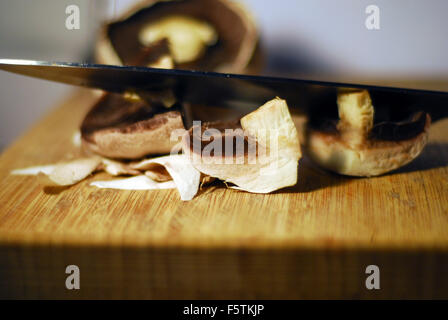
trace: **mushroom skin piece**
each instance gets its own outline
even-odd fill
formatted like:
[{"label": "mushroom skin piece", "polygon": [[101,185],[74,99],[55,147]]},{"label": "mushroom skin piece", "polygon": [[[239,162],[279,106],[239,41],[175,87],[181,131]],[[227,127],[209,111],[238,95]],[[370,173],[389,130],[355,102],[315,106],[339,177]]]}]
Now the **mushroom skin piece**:
[{"label": "mushroom skin piece", "polygon": [[291,117],[285,100],[277,98],[268,102],[253,112],[241,118],[239,122],[227,123],[207,123],[201,126],[194,126],[183,136],[183,151],[190,159],[194,167],[204,174],[237,185],[233,188],[254,193],[266,193],[297,184],[298,168],[298,163],[301,156],[301,151],[297,131]]},{"label": "mushroom skin piece", "polygon": [[400,123],[387,122],[374,125],[374,108],[367,90],[344,89],[339,91],[337,101],[340,120],[336,123],[308,124],[306,135],[306,149],[311,158],[323,168],[343,175],[364,177],[377,176],[401,167],[413,160],[421,153],[428,140],[428,134],[431,121],[430,116],[425,113],[414,114],[410,120]]},{"label": "mushroom skin piece", "polygon": [[83,149],[108,158],[137,159],[149,154],[165,154],[170,152],[179,141],[172,139],[172,133],[178,130],[185,131],[180,111],[168,111],[163,107],[152,105],[142,100],[133,100],[122,95],[118,94],[106,93],[97,103],[86,116],[81,126],[81,138]]}]

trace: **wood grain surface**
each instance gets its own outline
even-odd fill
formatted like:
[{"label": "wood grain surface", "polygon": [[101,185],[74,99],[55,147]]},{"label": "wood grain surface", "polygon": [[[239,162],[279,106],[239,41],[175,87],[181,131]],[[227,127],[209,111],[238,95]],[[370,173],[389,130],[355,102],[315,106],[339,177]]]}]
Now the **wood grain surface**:
[{"label": "wood grain surface", "polygon": [[[417,298],[448,297],[448,121],[440,121],[431,128],[429,144],[414,162],[387,175],[373,178],[347,178],[323,171],[305,157],[300,161],[298,185],[268,195],[252,194],[228,189],[219,184],[203,189],[191,202],[180,201],[177,190],[137,191],[103,190],[88,185],[91,181],[108,178],[105,174],[96,174],[70,188],[42,188],[34,177],[9,175],[12,169],[52,163],[76,157],[81,153],[70,141],[95,96],[92,91],[81,90],[45,117],[2,153],[0,160],[0,297],[13,298],[324,298]],[[65,266],[76,263],[81,269],[81,290],[65,290]],[[370,264],[379,265],[381,272],[381,290],[365,289],[365,267]]]}]

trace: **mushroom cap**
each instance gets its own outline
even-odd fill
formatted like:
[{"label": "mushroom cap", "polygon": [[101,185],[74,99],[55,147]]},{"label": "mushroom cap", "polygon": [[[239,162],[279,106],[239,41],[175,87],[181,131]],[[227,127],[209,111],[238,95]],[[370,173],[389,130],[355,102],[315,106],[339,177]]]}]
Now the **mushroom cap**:
[{"label": "mushroom cap", "polygon": [[209,70],[228,72],[242,72],[246,70],[254,71],[257,67],[253,64],[261,65],[261,55],[258,40],[258,35],[254,20],[248,12],[241,5],[230,1],[220,0],[183,0],[177,1],[155,0],[144,0],[132,7],[120,18],[108,24],[102,29],[96,48],[96,58],[98,62],[105,64],[133,64],[137,56],[145,47],[139,41],[139,32],[144,26],[161,18],[173,15],[183,15],[207,22],[215,28],[218,34],[218,41],[215,45],[208,47],[205,54],[201,57],[191,62],[177,65],[176,68],[184,69]]},{"label": "mushroom cap", "polygon": [[149,154],[160,154],[169,153],[179,141],[172,139],[172,133],[176,130],[184,130],[181,113],[177,111],[169,111],[153,106],[142,100],[133,101],[126,99],[123,95],[107,93],[97,102],[86,116],[81,126],[81,137],[83,147],[87,150],[106,157],[115,158],[133,159],[142,157]]}]

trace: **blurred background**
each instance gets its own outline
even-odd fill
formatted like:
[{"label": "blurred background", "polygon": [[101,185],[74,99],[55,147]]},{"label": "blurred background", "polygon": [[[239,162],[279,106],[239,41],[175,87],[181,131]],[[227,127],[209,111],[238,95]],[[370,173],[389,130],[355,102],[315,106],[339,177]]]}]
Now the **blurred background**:
[{"label": "blurred background", "polygon": [[[361,79],[418,79],[435,81],[448,79],[448,39],[446,35],[448,28],[448,0],[397,0],[393,1],[381,0],[234,0],[244,4],[251,10],[260,28],[262,41],[267,53],[265,74],[293,73],[298,76],[324,80],[336,79],[351,82]],[[91,61],[92,50],[99,26],[106,20],[116,17],[135,1],[131,0],[0,0],[0,57],[60,61]],[[0,151],[72,91],[73,87],[0,72]],[[65,8],[73,3],[80,8],[80,30],[66,30],[65,25],[66,16]],[[376,5],[380,10],[380,30],[368,30],[365,25],[367,5]]]}]

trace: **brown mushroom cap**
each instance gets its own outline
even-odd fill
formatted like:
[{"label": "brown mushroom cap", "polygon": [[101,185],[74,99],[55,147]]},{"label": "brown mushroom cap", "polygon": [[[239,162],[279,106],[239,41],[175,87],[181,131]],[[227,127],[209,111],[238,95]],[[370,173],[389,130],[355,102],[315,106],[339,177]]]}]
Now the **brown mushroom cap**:
[{"label": "brown mushroom cap", "polygon": [[85,118],[81,126],[81,134],[83,147],[90,151],[106,157],[132,159],[139,158],[149,154],[160,154],[169,153],[178,141],[170,138],[174,130],[183,130],[184,128],[181,113],[177,111],[167,111],[159,106],[153,106],[142,100],[135,101],[127,99],[122,95],[116,94],[105,94],[93,107]]},{"label": "brown mushroom cap", "polygon": [[[352,91],[352,93],[343,93],[358,95],[356,103],[359,107],[350,118],[338,120],[307,123],[306,146],[309,155],[317,163],[324,168],[341,174],[353,176],[377,176],[398,168],[410,162],[418,156],[428,141],[428,134],[431,120],[429,115],[422,112],[414,114],[409,119],[399,122],[384,122],[373,124],[373,109],[367,91]],[[339,112],[341,116],[347,116],[341,113],[343,109],[339,103]],[[345,109],[349,111],[355,110],[349,107]],[[369,112],[369,105],[372,112]],[[365,123],[358,126],[361,122]]]},{"label": "brown mushroom cap", "polygon": [[130,9],[122,18],[107,25],[101,34],[96,53],[97,59],[100,63],[109,64],[122,64],[126,65],[135,63],[136,58],[145,47],[140,42],[138,36],[141,29],[147,24],[168,16],[181,15],[190,17],[207,22],[216,29],[218,36],[218,42],[208,48],[203,56],[192,62],[176,65],[176,68],[185,69],[208,70],[231,72],[243,72],[247,67],[254,71],[254,66],[249,64],[253,61],[259,62],[260,54],[254,55],[258,45],[258,36],[254,21],[245,9],[240,5],[230,1],[220,0],[187,0],[173,1],[147,0],[139,3]]}]

